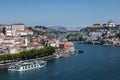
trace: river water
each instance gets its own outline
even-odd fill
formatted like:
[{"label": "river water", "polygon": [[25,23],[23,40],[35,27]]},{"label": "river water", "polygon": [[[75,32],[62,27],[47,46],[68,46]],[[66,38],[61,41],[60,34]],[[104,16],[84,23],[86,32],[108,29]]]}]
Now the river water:
[{"label": "river water", "polygon": [[120,47],[106,46],[97,45],[81,44],[78,42],[74,42],[75,46],[75,47],[78,51],[78,49],[84,50],[84,53],[82,54],[75,54],[74,56],[66,58],[60,58],[55,60],[49,61],[46,67],[39,69],[30,70],[22,72],[10,72],[6,70],[8,69],[1,69],[0,72],[0,80],[120,80]]}]

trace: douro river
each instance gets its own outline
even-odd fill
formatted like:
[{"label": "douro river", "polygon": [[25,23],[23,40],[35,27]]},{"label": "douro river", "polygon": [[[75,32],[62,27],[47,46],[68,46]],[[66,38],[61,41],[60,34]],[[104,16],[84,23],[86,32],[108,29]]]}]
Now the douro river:
[{"label": "douro river", "polygon": [[84,50],[84,53],[80,54],[76,53],[74,56],[65,58],[60,58],[55,60],[49,61],[48,60],[48,64],[44,67],[39,69],[30,70],[21,72],[10,72],[6,69],[1,69],[0,72],[0,80],[120,80],[120,47],[106,46],[97,45],[81,44],[78,42],[74,42],[76,50]]}]

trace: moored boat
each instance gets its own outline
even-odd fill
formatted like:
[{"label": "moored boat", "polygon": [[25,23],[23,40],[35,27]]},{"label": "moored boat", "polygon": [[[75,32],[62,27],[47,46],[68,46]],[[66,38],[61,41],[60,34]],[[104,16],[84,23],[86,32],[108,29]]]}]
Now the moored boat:
[{"label": "moored boat", "polygon": [[84,53],[84,51],[82,50],[78,50],[78,53]]},{"label": "moored boat", "polygon": [[47,63],[47,61],[36,61],[32,62],[18,62],[17,64],[11,65],[8,67],[8,70],[11,71],[23,71],[37,68],[44,67]]}]

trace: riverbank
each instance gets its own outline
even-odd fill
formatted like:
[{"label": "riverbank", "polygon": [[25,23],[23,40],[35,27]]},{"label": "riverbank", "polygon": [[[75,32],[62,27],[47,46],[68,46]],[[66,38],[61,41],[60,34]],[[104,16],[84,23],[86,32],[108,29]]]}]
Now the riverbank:
[{"label": "riverbank", "polygon": [[61,50],[57,50],[57,52],[53,55],[56,55],[56,58],[65,57],[69,57],[75,54],[75,51],[71,51]]},{"label": "riverbank", "polygon": [[[68,57],[74,55],[75,52],[67,52],[63,50],[56,50],[56,52],[51,55],[46,56],[33,59],[23,60],[21,61],[25,62],[29,62],[36,61],[43,60],[47,61],[56,59],[62,57]],[[10,65],[18,63],[20,61],[14,61],[12,62],[6,62],[0,63],[0,69],[5,68],[6,68]]]},{"label": "riverbank", "polygon": [[78,42],[82,44],[89,44],[98,45],[109,46],[113,46],[120,47],[120,45],[107,44],[100,44],[102,43],[95,41],[97,42],[92,42],[80,41],[75,41]]},{"label": "riverbank", "polygon": [[[46,61],[55,59],[56,56],[54,55],[50,55],[48,56],[42,57],[33,59],[25,60],[21,60],[24,62],[30,62],[34,61],[45,60]],[[5,68],[6,68],[10,65],[18,63],[20,61],[14,61],[16,62],[4,63],[0,63],[0,69]]]}]

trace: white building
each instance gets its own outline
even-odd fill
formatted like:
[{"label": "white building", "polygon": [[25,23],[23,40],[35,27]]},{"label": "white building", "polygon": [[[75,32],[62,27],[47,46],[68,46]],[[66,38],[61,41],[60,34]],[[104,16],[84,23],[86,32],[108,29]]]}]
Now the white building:
[{"label": "white building", "polygon": [[22,23],[14,23],[16,24],[12,24],[12,29],[20,30],[24,30],[25,29],[25,25]]},{"label": "white building", "polygon": [[90,36],[88,40],[97,40],[102,37],[102,33],[100,32],[90,32],[89,35]]},{"label": "white building", "polygon": [[5,30],[5,35],[8,36],[15,36],[15,29],[7,28]]},{"label": "white building", "polygon": [[4,39],[4,43],[10,43],[15,44],[15,39],[12,38],[14,37],[5,37]]},{"label": "white building", "polygon": [[5,36],[0,36],[0,44],[4,42],[4,40]]},{"label": "white building", "polygon": [[15,31],[16,35],[21,36],[26,36],[27,34],[26,30],[17,30]]},{"label": "white building", "polygon": [[109,21],[108,22],[108,27],[115,27],[117,25],[111,20]]},{"label": "white building", "polygon": [[49,41],[49,46],[55,47],[59,47],[59,40],[54,39],[51,41]]}]

